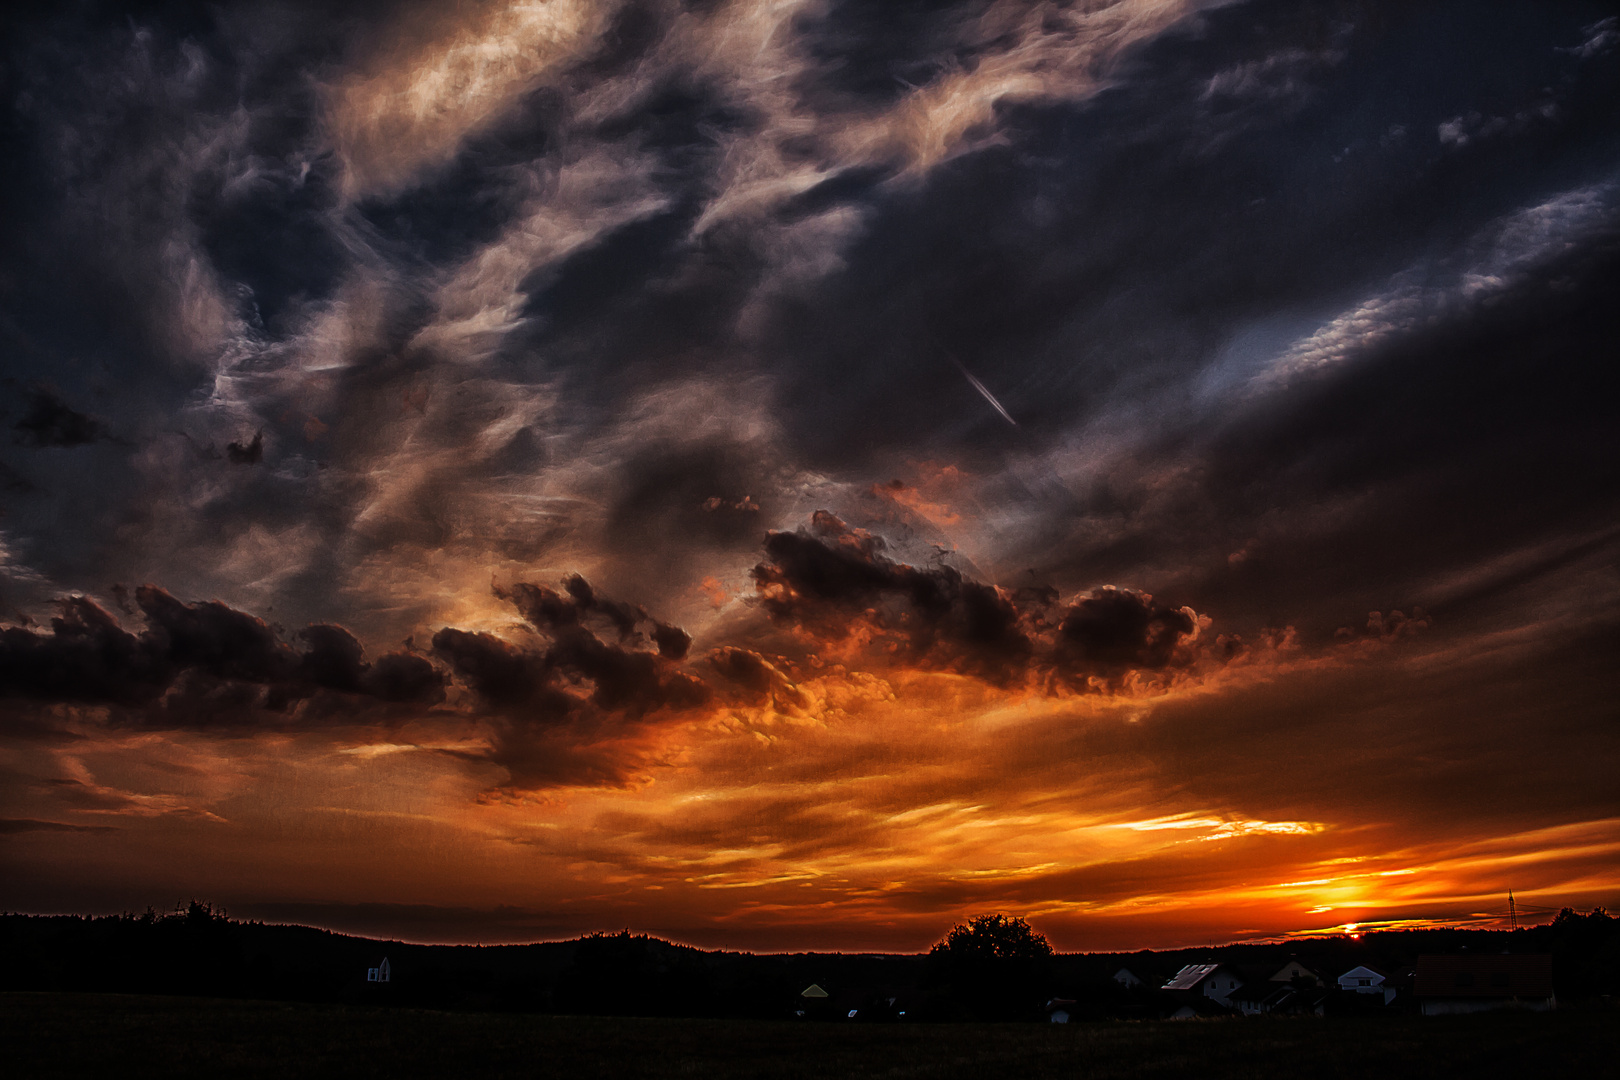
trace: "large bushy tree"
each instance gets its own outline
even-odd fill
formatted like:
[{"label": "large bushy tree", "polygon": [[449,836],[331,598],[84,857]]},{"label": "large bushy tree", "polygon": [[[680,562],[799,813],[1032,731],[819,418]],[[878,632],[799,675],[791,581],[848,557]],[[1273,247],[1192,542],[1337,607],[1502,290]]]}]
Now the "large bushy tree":
[{"label": "large bushy tree", "polygon": [[929,952],[930,979],[945,991],[957,1016],[994,1020],[1037,1019],[1051,980],[1050,960],[1053,952],[1050,942],[1023,919],[1001,913],[979,915],[953,927]]},{"label": "large bushy tree", "polygon": [[974,916],[967,923],[955,925],[938,944],[933,946],[931,953],[965,958],[1034,960],[1053,955],[1053,950],[1048,940],[1021,918],[997,913]]}]

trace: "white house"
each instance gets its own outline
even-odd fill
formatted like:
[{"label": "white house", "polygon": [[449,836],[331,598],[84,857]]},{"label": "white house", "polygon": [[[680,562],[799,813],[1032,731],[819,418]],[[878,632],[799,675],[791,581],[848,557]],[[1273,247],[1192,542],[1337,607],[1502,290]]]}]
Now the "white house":
[{"label": "white house", "polygon": [[384,957],[377,966],[367,968],[367,983],[387,983],[391,981],[391,967],[388,959]]},{"label": "white house", "polygon": [[1197,993],[1224,1006],[1230,1006],[1229,995],[1243,985],[1243,978],[1235,971],[1222,963],[1186,965],[1168,982],[1160,989],[1167,991],[1181,991]]},{"label": "white house", "polygon": [[1385,975],[1365,966],[1357,966],[1339,976],[1337,982],[1341,990],[1365,994],[1382,994]]},{"label": "white house", "polygon": [[1396,987],[1386,982],[1386,976],[1366,966],[1358,966],[1340,975],[1337,982],[1341,990],[1360,994],[1380,996],[1385,1004],[1392,1002],[1396,995]]}]

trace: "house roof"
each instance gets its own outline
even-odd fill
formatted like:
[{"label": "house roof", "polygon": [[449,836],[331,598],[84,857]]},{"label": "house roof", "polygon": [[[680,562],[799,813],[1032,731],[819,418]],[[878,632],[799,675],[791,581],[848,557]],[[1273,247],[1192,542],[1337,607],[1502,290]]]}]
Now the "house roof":
[{"label": "house roof", "polygon": [[1199,1017],[1231,1016],[1233,1011],[1216,1002],[1201,995],[1197,995],[1180,1000],[1177,1007],[1171,1015],[1188,1012]]},{"label": "house roof", "polygon": [[818,985],[814,983],[801,992],[801,996],[807,998],[825,998],[829,997],[829,993]]},{"label": "house roof", "polygon": [[1544,998],[1553,996],[1552,959],[1548,954],[1476,955],[1437,955],[1419,956],[1415,992],[1421,997],[1498,998]]},{"label": "house roof", "polygon": [[1287,974],[1292,969],[1296,969],[1300,972],[1313,978],[1320,980],[1320,976],[1314,971],[1296,959],[1290,959],[1288,963],[1277,969],[1267,977],[1270,981],[1289,982],[1292,976]]},{"label": "house roof", "polygon": [[1225,966],[1219,963],[1186,965],[1168,982],[1161,988],[1165,990],[1190,990],[1195,988],[1204,980]]},{"label": "house roof", "polygon": [[1306,1011],[1313,1011],[1330,997],[1330,991],[1322,988],[1313,988],[1297,989],[1290,987],[1284,987],[1273,995],[1273,999],[1268,999],[1271,1011],[1283,1013]]},{"label": "house roof", "polygon": [[1367,977],[1382,980],[1386,977],[1380,972],[1364,965],[1359,965],[1338,976],[1339,981],[1349,978],[1358,978]]}]

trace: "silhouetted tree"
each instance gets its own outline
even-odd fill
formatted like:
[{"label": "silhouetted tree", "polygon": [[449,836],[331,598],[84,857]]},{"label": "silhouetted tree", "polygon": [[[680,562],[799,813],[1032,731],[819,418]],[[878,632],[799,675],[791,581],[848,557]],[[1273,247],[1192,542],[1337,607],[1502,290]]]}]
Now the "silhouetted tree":
[{"label": "silhouetted tree", "polygon": [[1561,997],[1574,999],[1614,992],[1616,985],[1614,973],[1620,965],[1620,921],[1610,916],[1604,908],[1598,907],[1584,915],[1570,908],[1563,908],[1550,924],[1551,950],[1554,960],[1555,990]]},{"label": "silhouetted tree", "polygon": [[931,954],[945,954],[955,957],[971,957],[985,959],[1016,959],[1029,960],[1052,956],[1053,950],[1049,941],[1021,918],[997,913],[974,916],[967,923],[954,926],[941,941],[932,947]]},{"label": "silhouetted tree", "polygon": [[1032,1019],[1038,1017],[1051,980],[1052,946],[1022,918],[996,913],[976,916],[952,928],[929,952],[931,978],[945,987],[958,1012],[981,1019]]}]

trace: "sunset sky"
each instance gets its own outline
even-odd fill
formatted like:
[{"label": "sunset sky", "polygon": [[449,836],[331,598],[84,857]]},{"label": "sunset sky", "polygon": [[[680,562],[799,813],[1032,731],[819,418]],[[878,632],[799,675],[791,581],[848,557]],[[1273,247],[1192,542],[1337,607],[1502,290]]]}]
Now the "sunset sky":
[{"label": "sunset sky", "polygon": [[1607,3],[1372,0],[612,0],[72,3],[0,24],[0,910],[109,913],[207,898],[235,915],[422,941],[535,941],[623,927],[710,948],[915,951],[976,912],[1020,914],[1064,951],[1171,946],[1385,925],[1505,922],[1508,889],[1532,911],[1620,904],[1620,114],[1620,22]]}]

